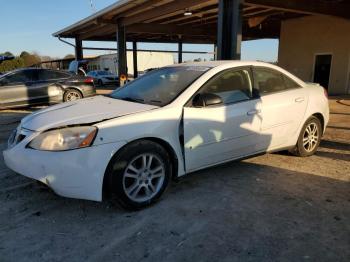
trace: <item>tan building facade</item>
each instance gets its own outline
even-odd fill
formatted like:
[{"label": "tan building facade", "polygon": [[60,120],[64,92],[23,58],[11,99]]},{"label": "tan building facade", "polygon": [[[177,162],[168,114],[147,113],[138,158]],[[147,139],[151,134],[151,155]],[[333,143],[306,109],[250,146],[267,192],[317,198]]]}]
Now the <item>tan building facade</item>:
[{"label": "tan building facade", "polygon": [[282,67],[293,73],[305,81],[310,82],[318,82],[327,87],[330,95],[346,94],[350,94],[350,21],[344,19],[325,16],[308,16],[301,18],[291,19],[282,22],[280,39],[278,64]]}]

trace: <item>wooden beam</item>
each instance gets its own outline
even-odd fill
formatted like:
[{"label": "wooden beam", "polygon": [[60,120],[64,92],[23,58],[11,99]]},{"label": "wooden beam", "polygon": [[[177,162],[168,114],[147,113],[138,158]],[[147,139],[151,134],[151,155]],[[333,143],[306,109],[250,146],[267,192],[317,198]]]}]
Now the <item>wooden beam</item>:
[{"label": "wooden beam", "polygon": [[148,20],[152,19],[156,17],[160,17],[169,14],[176,12],[180,10],[190,9],[190,8],[203,4],[209,1],[205,0],[190,0],[192,1],[184,0],[178,0],[162,5],[157,8],[149,9],[151,10],[141,13],[128,17],[122,18],[121,23],[125,26],[130,25],[135,23],[139,23]]},{"label": "wooden beam", "polygon": [[116,28],[116,26],[110,25],[103,25],[105,26],[100,26],[92,27],[92,29],[86,32],[81,33],[80,36],[81,39],[84,40],[94,36],[104,35],[103,34],[115,32]]},{"label": "wooden beam", "polygon": [[149,23],[145,24],[140,23],[128,26],[127,27],[127,32],[130,33],[138,33],[159,34],[172,35],[176,36],[180,35],[197,36],[206,36],[214,34],[215,35],[216,34],[215,27],[209,26],[194,28],[189,29],[187,26],[181,26],[169,24],[161,24]]},{"label": "wooden beam", "polygon": [[283,0],[285,1],[277,0],[245,0],[245,5],[258,7],[271,8],[278,10],[297,13],[313,15],[324,15],[335,16],[350,19],[350,1],[337,2],[314,0],[303,1],[297,0]]},{"label": "wooden beam", "polygon": [[189,19],[193,17],[201,17],[207,14],[213,13],[217,13],[218,11],[218,5],[216,4],[212,5],[210,5],[196,9],[191,8],[193,9],[189,10],[193,13],[192,16],[184,16],[183,10],[180,10],[180,13],[176,15],[169,17],[170,16],[163,18],[157,18],[150,20],[146,21],[148,22],[152,22],[163,23],[167,24],[170,23],[174,23],[178,21],[185,20]]},{"label": "wooden beam", "polygon": [[249,17],[259,15],[259,16],[264,14],[265,13],[269,12],[275,9],[271,8],[268,8],[266,9],[265,9],[257,11],[252,12],[245,14],[242,15],[245,17]]},{"label": "wooden beam", "polygon": [[216,14],[214,15],[208,16],[200,18],[195,18],[191,20],[182,22],[183,23],[180,23],[181,26],[190,25],[190,24],[199,23],[200,25],[205,24],[209,21],[213,20],[217,21],[218,17],[218,15]]}]

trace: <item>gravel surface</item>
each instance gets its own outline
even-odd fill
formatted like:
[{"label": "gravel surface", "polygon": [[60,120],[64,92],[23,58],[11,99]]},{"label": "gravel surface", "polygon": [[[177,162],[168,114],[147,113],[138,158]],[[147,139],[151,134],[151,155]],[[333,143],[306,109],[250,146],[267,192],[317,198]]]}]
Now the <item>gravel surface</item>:
[{"label": "gravel surface", "polygon": [[[0,261],[244,261],[350,261],[350,99],[330,99],[331,111],[331,120],[318,152],[314,156],[307,158],[298,158],[285,153],[269,154],[238,162],[231,163],[197,172],[173,183],[161,201],[154,206],[138,212],[128,212],[108,201],[101,203],[63,198],[56,195],[46,188],[27,178],[16,174],[5,167],[1,156],[0,159]],[[0,150],[5,149],[9,134],[16,126],[22,117],[32,110],[0,111]]]}]

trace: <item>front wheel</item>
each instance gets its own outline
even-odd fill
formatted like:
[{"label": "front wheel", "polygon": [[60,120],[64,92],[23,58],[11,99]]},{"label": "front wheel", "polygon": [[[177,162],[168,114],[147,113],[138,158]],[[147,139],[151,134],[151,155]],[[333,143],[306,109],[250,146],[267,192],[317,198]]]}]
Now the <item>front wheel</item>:
[{"label": "front wheel", "polygon": [[321,124],[319,119],[315,117],[312,117],[308,119],[308,120],[304,125],[299,136],[296,147],[292,150],[292,153],[298,156],[304,157],[313,155],[317,150],[321,140],[322,134],[322,129]]},{"label": "front wheel", "polygon": [[120,203],[125,207],[129,209],[139,209],[147,206],[158,200],[165,190],[169,182],[171,175],[171,162],[168,153],[163,147],[156,143],[151,141],[137,141],[125,147],[112,162],[108,176],[110,177],[109,182],[111,191],[115,193]]}]

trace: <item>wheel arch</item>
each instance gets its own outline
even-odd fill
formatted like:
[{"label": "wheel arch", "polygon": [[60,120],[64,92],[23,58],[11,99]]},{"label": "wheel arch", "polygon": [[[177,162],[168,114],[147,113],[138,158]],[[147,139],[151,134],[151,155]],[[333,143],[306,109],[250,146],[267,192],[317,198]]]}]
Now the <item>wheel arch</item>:
[{"label": "wheel arch", "polygon": [[169,142],[168,142],[163,139],[155,137],[145,137],[143,138],[137,139],[130,141],[123,146],[116,152],[114,154],[109,161],[104,173],[103,177],[102,192],[102,198],[106,198],[105,197],[110,195],[110,190],[108,186],[110,182],[111,181],[109,176],[112,166],[112,164],[114,161],[119,155],[122,150],[131,144],[140,141],[151,141],[160,145],[166,150],[170,157],[170,159],[172,166],[172,179],[175,179],[177,177],[179,164],[179,160],[177,156],[176,152]]},{"label": "wheel arch", "polygon": [[82,96],[83,97],[84,97],[83,92],[81,89],[75,86],[68,86],[64,88],[63,91],[63,95],[70,90],[75,90],[79,92]]},{"label": "wheel arch", "polygon": [[317,118],[321,122],[322,134],[324,133],[325,129],[325,119],[322,113],[316,113],[312,114],[312,116]]}]

